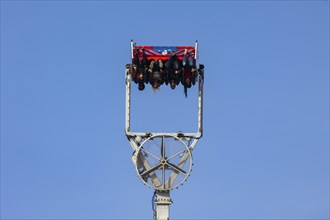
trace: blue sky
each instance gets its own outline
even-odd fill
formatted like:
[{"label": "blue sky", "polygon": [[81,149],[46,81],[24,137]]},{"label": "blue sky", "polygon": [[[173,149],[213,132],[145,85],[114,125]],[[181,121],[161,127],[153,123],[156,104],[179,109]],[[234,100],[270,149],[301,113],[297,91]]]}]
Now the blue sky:
[{"label": "blue sky", "polygon": [[[132,150],[124,134],[125,118],[125,64],[130,62],[130,39],[140,45],[157,45],[161,46],[192,45],[198,39],[200,63],[205,64],[204,103],[204,135],[193,152],[194,164],[192,175],[184,185],[170,194],[174,202],[171,207],[171,218],[179,219],[329,219],[329,0],[314,1],[73,1],[1,1],[1,219],[152,219],[151,202],[152,190],[144,186],[137,176],[131,160]],[[142,93],[132,86],[132,129],[142,131],[193,131],[197,129],[196,87],[190,90],[186,99],[180,87],[173,91],[164,86],[155,94],[149,87]]]}]

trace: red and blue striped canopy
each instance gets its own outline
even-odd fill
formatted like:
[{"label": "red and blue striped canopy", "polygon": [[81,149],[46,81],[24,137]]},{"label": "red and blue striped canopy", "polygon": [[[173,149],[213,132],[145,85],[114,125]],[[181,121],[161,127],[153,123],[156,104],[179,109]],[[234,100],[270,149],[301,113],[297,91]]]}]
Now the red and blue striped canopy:
[{"label": "red and blue striped canopy", "polygon": [[189,54],[193,56],[195,59],[195,47],[193,46],[134,46],[132,55],[133,54],[135,54],[137,49],[144,49],[148,60],[155,60],[160,59],[164,61],[168,60],[171,55],[175,54],[177,57],[177,59],[182,60],[183,58],[184,52],[186,48],[190,53]]}]

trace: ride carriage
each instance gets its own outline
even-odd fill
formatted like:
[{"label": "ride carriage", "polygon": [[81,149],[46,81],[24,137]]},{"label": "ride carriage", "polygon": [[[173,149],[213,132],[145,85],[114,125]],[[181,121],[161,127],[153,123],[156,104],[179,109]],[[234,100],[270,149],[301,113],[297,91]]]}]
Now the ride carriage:
[{"label": "ride carriage", "polygon": [[[165,72],[161,74],[162,80],[161,84],[165,81],[166,85],[170,82],[171,78],[176,77],[176,86],[181,82],[184,86],[186,91],[186,79],[189,78],[188,82],[189,84],[188,88],[197,81],[197,68],[198,64],[197,55],[197,41],[195,46],[145,46],[137,45],[131,41],[131,70],[132,80],[137,84],[139,84],[139,89],[142,90],[144,89],[144,83],[152,82],[150,74],[153,72],[149,67],[152,62],[162,62],[162,67],[160,71]],[[170,68],[172,57],[178,63],[175,68]],[[200,65],[198,71],[201,74],[204,65]],[[175,77],[174,71],[179,73]],[[176,87],[171,85],[171,88],[173,89]]]}]

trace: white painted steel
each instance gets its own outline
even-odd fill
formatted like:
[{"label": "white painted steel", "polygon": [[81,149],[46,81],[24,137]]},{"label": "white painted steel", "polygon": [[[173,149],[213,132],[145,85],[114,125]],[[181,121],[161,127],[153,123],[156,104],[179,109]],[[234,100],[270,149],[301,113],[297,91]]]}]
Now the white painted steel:
[{"label": "white painted steel", "polygon": [[[135,165],[137,173],[143,183],[153,189],[161,191],[171,190],[178,187],[184,183],[189,176],[192,168],[192,156],[191,151],[189,147],[183,140],[175,136],[161,135],[153,136],[148,138],[141,143],[139,148],[136,152],[133,157],[135,157],[133,161],[137,161]],[[157,142],[153,141],[161,139],[161,146],[159,146],[158,152],[151,153],[147,150],[148,146],[145,146],[150,142],[152,147],[152,145],[157,147]],[[181,177],[176,184],[175,182],[180,174]],[[165,145],[165,139],[174,142],[168,142]],[[196,144],[198,142],[193,140],[192,144]],[[158,170],[163,172],[156,174]],[[171,175],[166,176],[165,173],[166,172]],[[150,177],[151,183],[147,182]],[[172,146],[166,146],[171,143],[172,143]],[[174,160],[179,160],[179,156],[181,159],[177,162]],[[153,161],[154,165],[150,165]],[[173,152],[169,152],[170,149]],[[150,158],[145,158],[148,156]]]},{"label": "white painted steel", "polygon": [[156,195],[157,197],[155,203],[157,207],[156,210],[156,219],[159,220],[169,220],[169,216],[170,206],[172,202],[172,201],[170,198],[170,192],[168,191],[156,191]]},{"label": "white painted steel", "polygon": [[[150,187],[156,190],[157,198],[155,202],[156,206],[156,216],[157,220],[169,220],[169,207],[172,202],[170,198],[170,194],[169,190],[175,188],[174,183],[180,174],[179,170],[182,169],[189,159],[191,164],[186,177],[180,182],[181,186],[185,180],[186,181],[190,173],[192,164],[192,153],[199,139],[203,134],[203,94],[204,70],[198,69],[198,125],[197,132],[191,133],[184,133],[180,132],[174,133],[144,132],[134,132],[130,131],[131,103],[131,71],[133,67],[131,63],[126,66],[125,76],[126,82],[126,98],[125,133],[134,151],[132,158],[132,160],[136,168],[137,173],[143,182]],[[163,137],[163,142],[165,137],[172,137],[182,142],[186,148],[186,151],[182,151],[182,156],[177,166],[171,167],[171,165],[167,165],[167,169],[177,170],[173,171],[169,178],[166,181],[164,172],[166,172],[164,163],[161,168],[163,174],[161,180],[156,174],[156,170],[154,171],[148,160],[143,154],[139,153],[146,142],[152,138],[156,138],[158,137]],[[147,171],[152,171],[147,174],[152,183],[152,186],[146,182],[140,174],[139,170],[141,167]],[[198,40],[195,44],[195,51],[196,67],[199,68]],[[131,39],[131,59],[135,58],[133,52],[135,44]],[[158,157],[149,152],[147,152],[157,158]]]}]

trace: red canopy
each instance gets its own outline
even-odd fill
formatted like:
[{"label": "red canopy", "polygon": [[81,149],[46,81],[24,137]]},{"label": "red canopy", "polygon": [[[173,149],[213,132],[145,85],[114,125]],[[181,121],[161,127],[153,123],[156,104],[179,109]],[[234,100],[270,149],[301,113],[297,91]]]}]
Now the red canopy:
[{"label": "red canopy", "polygon": [[195,47],[193,46],[134,46],[132,55],[133,55],[132,59],[134,58],[134,54],[136,54],[138,49],[144,49],[146,55],[148,60],[155,60],[160,59],[164,61],[168,60],[171,55],[175,54],[177,57],[177,59],[182,60],[183,58],[184,52],[186,48],[188,50],[188,54],[196,58],[195,54]]}]

